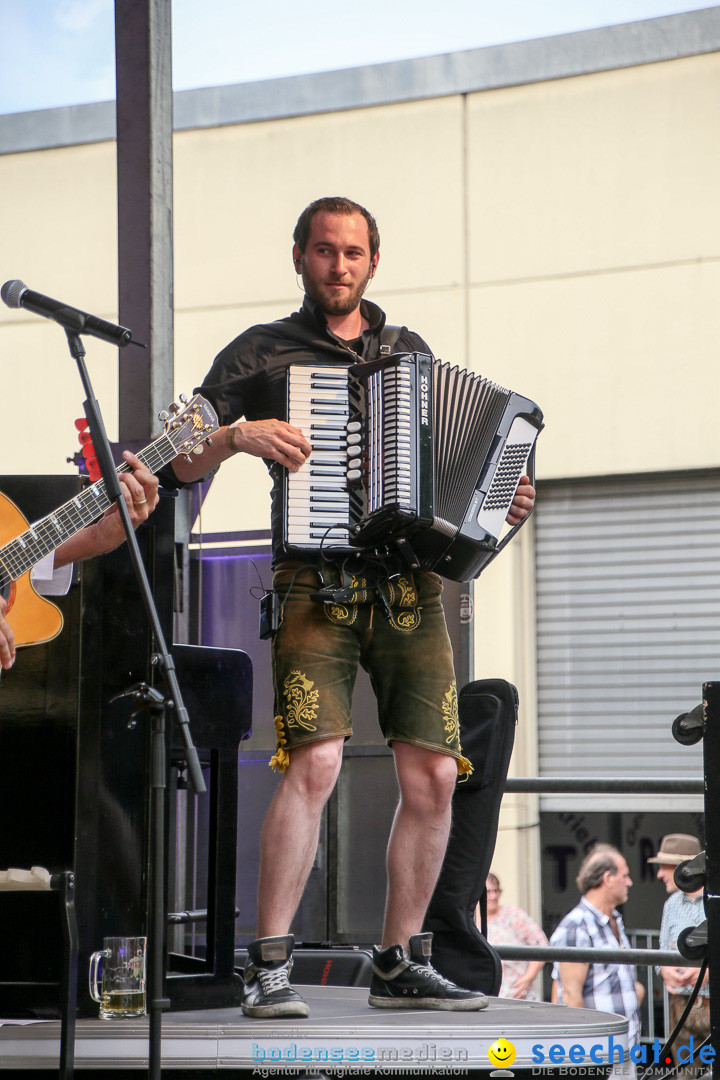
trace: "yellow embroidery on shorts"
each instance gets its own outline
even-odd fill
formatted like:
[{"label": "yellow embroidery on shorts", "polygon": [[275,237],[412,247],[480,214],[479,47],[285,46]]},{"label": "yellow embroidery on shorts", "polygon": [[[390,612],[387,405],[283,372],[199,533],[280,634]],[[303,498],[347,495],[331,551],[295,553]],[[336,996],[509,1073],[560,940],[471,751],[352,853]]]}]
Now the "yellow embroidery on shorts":
[{"label": "yellow embroidery on shorts", "polygon": [[357,604],[343,604],[323,603],[324,614],[333,625],[350,625],[356,621],[358,613],[358,608]]},{"label": "yellow embroidery on shorts", "polygon": [[444,728],[447,733],[446,740],[446,744],[453,744],[459,741],[459,726],[457,690],[454,682],[445,695],[442,705],[442,711],[445,719]]},{"label": "yellow embroidery on shorts", "polygon": [[[352,575],[351,587],[355,593],[354,603],[366,603],[369,599],[369,593],[367,580],[363,578],[358,578],[354,575]],[[355,610],[355,615],[358,613]]]},{"label": "yellow embroidery on shorts", "polygon": [[289,753],[286,748],[287,744],[287,740],[283,725],[283,719],[282,715],[278,715],[274,719],[276,729],[277,741],[277,750],[269,762],[269,766],[275,771],[283,772],[289,766]]},{"label": "yellow embroidery on shorts", "polygon": [[[399,577],[394,581],[388,581],[387,584],[389,604],[404,608],[413,607],[417,604],[418,597],[412,577]],[[396,600],[396,588],[398,591]]]},{"label": "yellow embroidery on shorts", "polygon": [[413,578],[399,577],[396,583],[397,587],[400,591],[400,595],[398,603],[400,607],[413,607],[417,604],[418,596],[415,587]]},{"label": "yellow embroidery on shorts", "polygon": [[380,588],[387,599],[386,612],[389,623],[396,630],[402,632],[410,632],[414,630],[420,625],[422,608],[417,606],[418,597],[413,578],[409,577],[398,577],[395,581],[387,581]]},{"label": "yellow embroidery on shorts", "polygon": [[297,670],[290,673],[283,682],[283,695],[287,703],[287,724],[290,728],[299,726],[308,731],[317,731],[316,727],[311,721],[317,718],[319,691],[314,688],[314,683],[301,672]]},{"label": "yellow embroidery on shorts", "polygon": [[394,629],[403,632],[410,632],[416,629],[420,625],[422,608],[417,607],[410,610],[395,610],[391,609],[388,616],[390,624]]},{"label": "yellow embroidery on shorts", "polygon": [[352,596],[348,603],[324,603],[324,612],[329,621],[335,625],[351,625],[356,621],[359,613],[358,605],[368,602],[369,594],[366,580],[352,575],[350,584],[348,588],[352,590]]}]

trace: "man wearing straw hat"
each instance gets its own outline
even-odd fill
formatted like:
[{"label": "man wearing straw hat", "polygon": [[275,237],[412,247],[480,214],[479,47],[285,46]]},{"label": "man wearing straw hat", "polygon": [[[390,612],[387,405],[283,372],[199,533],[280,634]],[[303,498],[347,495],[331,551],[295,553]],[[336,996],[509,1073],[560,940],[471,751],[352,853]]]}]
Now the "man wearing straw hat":
[{"label": "man wearing straw hat", "polygon": [[[699,925],[705,918],[702,888],[692,893],[685,893],[679,890],[674,880],[674,872],[677,866],[701,853],[701,845],[696,836],[678,833],[664,836],[656,855],[648,859],[648,863],[657,866],[656,877],[663,882],[669,895],[664,905],[660,933],[660,950],[676,950],[679,932],[684,928]],[[681,1048],[689,1045],[692,1036],[695,1050],[710,1033],[709,991],[706,974],[705,982],[690,1012],[671,1049],[675,1064],[680,1066],[677,1075],[685,1080],[692,1080],[705,1070],[701,1064],[688,1063],[689,1052],[683,1053],[683,1063],[678,1063],[678,1054]],[[662,966],[659,971],[669,995],[669,1011],[671,1030],[675,1027],[686,1006],[698,975],[698,969],[693,967]]]}]

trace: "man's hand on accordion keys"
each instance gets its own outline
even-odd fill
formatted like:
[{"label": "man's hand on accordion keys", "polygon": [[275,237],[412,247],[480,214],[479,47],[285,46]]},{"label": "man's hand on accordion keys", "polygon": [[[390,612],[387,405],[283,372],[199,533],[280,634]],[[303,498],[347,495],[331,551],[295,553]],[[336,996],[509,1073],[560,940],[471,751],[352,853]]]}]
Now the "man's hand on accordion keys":
[{"label": "man's hand on accordion keys", "polygon": [[313,448],[300,429],[284,421],[276,419],[255,421],[246,421],[231,425],[227,431],[232,433],[232,448],[258,457],[273,459],[294,473],[305,463]]},{"label": "man's hand on accordion keys", "polygon": [[528,476],[524,475],[521,479],[517,488],[510,508],[506,517],[507,524],[514,526],[520,523],[531,511],[534,505],[536,494]]}]

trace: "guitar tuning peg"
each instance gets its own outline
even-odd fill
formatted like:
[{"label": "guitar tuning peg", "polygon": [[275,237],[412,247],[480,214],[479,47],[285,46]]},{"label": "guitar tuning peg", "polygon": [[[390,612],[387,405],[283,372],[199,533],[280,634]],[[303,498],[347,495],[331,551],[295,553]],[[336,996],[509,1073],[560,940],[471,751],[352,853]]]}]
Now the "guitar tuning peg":
[{"label": "guitar tuning peg", "polygon": [[170,419],[170,413],[166,410],[161,410],[158,414],[158,419],[163,423]]},{"label": "guitar tuning peg", "polygon": [[180,401],[184,404],[187,404],[188,400],[189,400],[186,394],[182,393],[181,392],[178,396]]},{"label": "guitar tuning peg", "polygon": [[212,446],[212,438],[209,436],[207,436],[204,441],[204,443],[208,446]]},{"label": "guitar tuning peg", "polygon": [[169,407],[170,411],[174,414],[177,414],[180,410],[180,405],[179,405],[175,402],[173,402]]},{"label": "guitar tuning peg", "polygon": [[181,455],[188,463],[192,463],[192,458],[190,453],[185,453]]}]

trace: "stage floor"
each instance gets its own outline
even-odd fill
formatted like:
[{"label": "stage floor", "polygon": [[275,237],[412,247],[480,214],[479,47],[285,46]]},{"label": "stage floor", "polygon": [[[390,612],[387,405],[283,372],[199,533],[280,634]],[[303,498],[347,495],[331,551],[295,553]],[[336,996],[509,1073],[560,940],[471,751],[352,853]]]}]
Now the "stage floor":
[{"label": "stage floor", "polygon": [[[308,1020],[252,1021],[235,1008],[163,1014],[162,1023],[162,1075],[172,1072],[235,1070],[235,1076],[300,1075],[414,1075],[424,1073],[507,1075],[488,1059],[488,1049],[501,1038],[512,1044],[516,1057],[507,1065],[512,1075],[539,1076],[564,1070],[564,1075],[594,1075],[612,1047],[627,1049],[627,1020],[620,1016],[564,1006],[491,998],[488,1009],[471,1013],[412,1010],[378,1010],[367,1006],[367,988],[304,986],[302,991],[312,1010]],[[76,1026],[75,1063],[76,1070],[131,1070],[148,1068],[148,1021],[79,1019]],[[0,1027],[0,1070],[57,1070],[60,1041],[60,1021],[38,1022],[3,1021]]]}]

